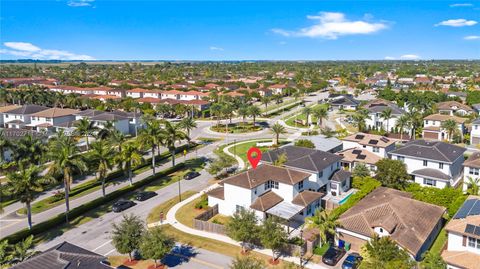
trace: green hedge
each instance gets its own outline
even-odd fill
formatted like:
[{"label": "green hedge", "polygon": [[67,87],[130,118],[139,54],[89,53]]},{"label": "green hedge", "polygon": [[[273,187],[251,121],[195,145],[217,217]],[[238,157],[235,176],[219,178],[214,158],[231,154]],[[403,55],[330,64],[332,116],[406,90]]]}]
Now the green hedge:
[{"label": "green hedge", "polygon": [[[175,172],[185,167],[185,163],[179,163],[179,164],[159,172],[155,175],[150,176],[141,181],[136,182],[131,186],[127,186],[106,195],[106,197],[101,197],[82,205],[70,210],[68,215],[70,220],[78,217],[91,210],[121,197],[126,194],[150,183],[157,179]],[[30,235],[37,235],[57,226],[65,223],[65,213],[62,213],[44,222],[39,223],[33,226],[31,230],[27,229],[27,228],[4,238],[3,240],[8,240],[9,244],[14,244],[23,240]]]},{"label": "green hedge", "polygon": [[352,207],[371,192],[382,185],[380,182],[373,178],[369,177],[359,178],[361,177],[355,177],[352,182],[352,187],[359,190],[349,198],[345,203],[331,211],[333,215],[338,217]]}]

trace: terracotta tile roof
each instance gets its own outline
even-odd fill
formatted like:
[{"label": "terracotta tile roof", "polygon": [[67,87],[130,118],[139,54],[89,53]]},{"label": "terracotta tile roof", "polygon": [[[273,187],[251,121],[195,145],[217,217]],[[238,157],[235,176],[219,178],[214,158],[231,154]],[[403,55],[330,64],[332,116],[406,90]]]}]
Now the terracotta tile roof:
[{"label": "terracotta tile roof", "polygon": [[267,164],[261,164],[255,169],[250,169],[245,172],[238,174],[223,180],[224,184],[229,184],[238,186],[243,188],[252,189],[270,180],[290,185],[293,185],[309,177],[311,174],[302,172],[295,170],[280,167]]},{"label": "terracotta tile roof", "polygon": [[464,166],[471,167],[480,168],[480,152],[475,152],[469,156],[467,160],[465,160],[463,164]]},{"label": "terracotta tile roof", "polygon": [[92,97],[92,99],[120,99],[122,98],[116,95],[100,95]]},{"label": "terracotta tile roof", "polygon": [[142,103],[161,103],[162,101],[161,99],[152,97],[142,97],[144,98],[140,98],[136,99],[137,102]]},{"label": "terracotta tile roof", "polygon": [[32,114],[32,116],[37,117],[44,117],[53,118],[66,116],[70,115],[74,115],[74,114],[79,112],[78,110],[72,109],[52,108],[45,110]]},{"label": "terracotta tile roof", "polygon": [[459,268],[472,269],[480,269],[480,255],[469,251],[452,251],[444,250],[441,255],[443,259],[447,264],[452,265]]},{"label": "terracotta tile roof", "polygon": [[219,199],[224,200],[224,187],[218,187],[216,188],[211,190],[205,193],[209,196],[211,196]]},{"label": "terracotta tile roof", "polygon": [[162,94],[174,95],[185,94],[185,92],[176,90],[170,90],[168,91],[162,91]]},{"label": "terracotta tile roof", "polygon": [[356,142],[361,145],[365,145],[379,147],[383,148],[395,143],[395,140],[390,139],[384,136],[371,134],[364,133],[358,132],[360,133],[353,134],[342,139],[342,140],[347,141]]},{"label": "terracotta tile roof", "polygon": [[390,231],[391,238],[395,241],[402,247],[415,256],[418,254],[422,246],[435,228],[445,212],[445,208],[415,200],[410,198],[411,194],[383,187],[379,187],[364,198],[355,205],[340,216],[339,220],[343,229],[357,233],[365,236],[372,237],[375,233],[373,227],[381,227]]},{"label": "terracotta tile roof", "polygon": [[220,95],[225,95],[229,96],[236,97],[244,96],[244,94],[238,92],[232,91],[234,92],[220,93]]},{"label": "terracotta tile roof", "polygon": [[473,111],[473,110],[470,106],[460,103],[456,101],[448,101],[444,102],[436,103],[437,109],[442,110],[455,110],[462,109],[466,111]]},{"label": "terracotta tile roof", "polygon": [[288,87],[284,84],[275,84],[267,87],[270,89],[275,89],[280,88],[282,89]]},{"label": "terracotta tile roof", "polygon": [[151,90],[140,88],[133,88],[135,89],[127,90],[127,92],[132,93],[145,93],[156,92],[155,90]]},{"label": "terracotta tile roof", "polygon": [[441,122],[449,120],[454,120],[456,123],[461,124],[465,122],[468,119],[455,116],[446,115],[440,114],[432,114],[430,115],[425,117],[424,120],[428,120],[441,121]]},{"label": "terracotta tile roof", "polygon": [[[461,218],[456,215],[451,219],[445,227],[445,229],[449,232],[453,232],[461,234],[465,234],[465,229],[467,225],[468,224],[472,224],[476,226],[480,225],[480,214],[471,214]],[[475,196],[471,195],[466,199],[469,200],[476,199],[480,199],[480,196]],[[470,233],[469,236],[473,236]],[[478,200],[477,203],[480,203]],[[480,235],[479,238],[480,240]]]},{"label": "terracotta tile roof", "polygon": [[283,201],[283,198],[282,198],[274,192],[272,191],[267,191],[258,197],[250,206],[250,208],[260,211],[264,212],[281,202]]},{"label": "terracotta tile roof", "polygon": [[306,207],[307,206],[313,202],[325,196],[325,193],[320,192],[316,192],[307,190],[305,190],[293,197],[292,203],[298,205]]},{"label": "terracotta tile roof", "polygon": [[363,148],[350,148],[352,149],[348,149],[335,153],[343,158],[342,161],[351,163],[353,162],[357,162],[369,164],[374,165],[379,161],[383,158],[381,158],[372,152],[362,149]]},{"label": "terracotta tile roof", "polygon": [[7,112],[11,110],[13,110],[18,108],[21,106],[15,105],[8,105],[6,106],[0,107],[0,113]]}]

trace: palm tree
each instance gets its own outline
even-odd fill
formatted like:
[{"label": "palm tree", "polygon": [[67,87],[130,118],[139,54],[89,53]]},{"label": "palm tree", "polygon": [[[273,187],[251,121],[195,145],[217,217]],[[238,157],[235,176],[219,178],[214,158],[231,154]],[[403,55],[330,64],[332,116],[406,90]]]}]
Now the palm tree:
[{"label": "palm tree", "polygon": [[0,132],[0,162],[1,164],[4,160],[5,155],[4,157],[5,152],[11,145],[10,141],[7,138],[6,140],[5,134],[3,129],[1,129]]},{"label": "palm tree", "polygon": [[245,125],[245,120],[248,115],[249,115],[249,111],[247,106],[243,105],[239,107],[237,111],[237,114],[242,117],[242,124]]},{"label": "palm tree", "polygon": [[56,137],[52,139],[50,150],[48,155],[51,162],[49,168],[49,174],[54,175],[62,175],[65,192],[66,216],[66,220],[68,223],[69,201],[69,193],[73,178],[73,174],[75,171],[82,172],[87,170],[87,167],[82,155],[79,154],[79,150],[72,138],[64,135],[62,130]]},{"label": "palm tree", "polygon": [[261,113],[260,109],[256,106],[251,106],[248,108],[249,114],[253,119],[253,127],[255,126],[256,118],[256,117],[261,115]]},{"label": "palm tree", "polygon": [[219,103],[215,103],[210,106],[210,110],[211,116],[215,116],[217,119],[217,128],[220,123],[220,119],[222,114],[222,105]]},{"label": "palm tree", "polygon": [[265,113],[267,112],[268,104],[270,103],[271,99],[269,96],[262,96],[260,100],[263,105],[265,105]]},{"label": "palm tree", "polygon": [[386,122],[386,132],[388,133],[390,131],[389,128],[389,120],[393,117],[392,114],[392,109],[390,108],[386,108],[385,110],[380,113],[380,117],[384,119]]},{"label": "palm tree", "polygon": [[15,161],[20,162],[25,162],[28,164],[40,164],[40,162],[44,156],[46,151],[46,148],[44,144],[40,139],[36,138],[29,134],[18,140],[14,145],[14,157]]},{"label": "palm tree", "polygon": [[104,198],[106,196],[105,189],[105,178],[108,171],[112,169],[115,152],[113,148],[106,140],[100,140],[93,143],[91,149],[92,149],[91,153],[91,157],[94,161],[96,165],[96,169],[98,174],[97,178],[101,181],[102,185],[102,193]]},{"label": "palm tree", "polygon": [[470,176],[469,175],[468,180],[466,183],[468,187],[468,190],[471,195],[480,195],[480,178],[474,178]]},{"label": "palm tree", "polygon": [[107,121],[99,131],[98,130],[97,137],[100,139],[106,139],[110,138],[113,134],[114,132],[118,131],[115,126],[115,123],[112,121]]},{"label": "palm tree", "polygon": [[132,185],[132,167],[141,164],[144,160],[142,156],[138,142],[130,141],[124,144],[121,153],[120,151],[116,157],[117,164],[118,163],[119,163],[123,170],[127,172],[130,185]]},{"label": "palm tree", "polygon": [[172,159],[172,166],[175,166],[175,149],[176,151],[175,143],[185,139],[188,139],[188,137],[182,130],[181,132],[181,127],[177,124],[173,124],[168,121],[164,121],[165,128],[163,131],[165,138],[165,143],[169,150],[170,150]]},{"label": "palm tree", "polygon": [[441,123],[441,128],[448,132],[448,138],[450,142],[453,140],[453,134],[457,132],[458,130],[457,124],[454,120],[450,119],[447,120]]},{"label": "palm tree", "polygon": [[368,117],[368,111],[366,110],[360,110],[352,116],[352,118],[354,125],[358,127],[358,131],[361,132],[365,130],[366,128],[366,120]]},{"label": "palm tree", "polygon": [[40,174],[42,170],[39,166],[31,165],[27,168],[22,164],[21,164],[18,171],[7,174],[8,183],[6,187],[7,191],[17,197],[21,202],[25,204],[27,211],[27,217],[28,225],[29,229],[32,229],[31,210],[31,204],[35,197],[36,193],[42,191],[42,183],[46,183],[46,178],[41,176]]},{"label": "palm tree", "polygon": [[271,128],[272,133],[275,135],[276,140],[275,144],[278,145],[279,145],[279,136],[286,133],[286,128],[282,125],[278,123],[275,123]]},{"label": "palm tree", "polygon": [[94,122],[90,121],[89,118],[86,118],[86,117],[79,120],[74,123],[75,131],[76,135],[85,137],[87,148],[88,151],[89,147],[89,136],[92,136],[97,130],[98,132],[98,127],[96,127]]},{"label": "palm tree", "polygon": [[319,108],[314,109],[312,113],[317,119],[317,126],[319,126],[319,127],[323,125],[323,119],[326,119],[328,117],[328,113],[327,109],[323,107],[319,107]]},{"label": "palm tree", "polygon": [[400,139],[403,140],[403,136],[404,130],[405,128],[409,128],[410,124],[410,121],[407,115],[401,115],[396,121],[396,128],[399,128],[400,132]]},{"label": "palm tree", "polygon": [[312,109],[309,107],[305,107],[304,109],[303,107],[302,113],[306,115],[306,126],[309,126],[309,117],[312,112]]},{"label": "palm tree", "polygon": [[183,119],[179,122],[180,127],[186,131],[187,133],[187,137],[190,137],[190,131],[197,127],[195,120],[193,120],[193,118],[188,117]]},{"label": "palm tree", "polygon": [[314,215],[306,218],[306,224],[308,228],[313,228],[318,230],[320,239],[320,244],[321,244],[327,241],[327,236],[330,235],[335,234],[335,228],[340,225],[337,219],[338,217],[323,210],[317,209]]},{"label": "palm tree", "polygon": [[163,144],[163,140],[164,134],[160,126],[160,122],[154,119],[152,120],[147,120],[145,124],[146,124],[145,128],[140,131],[139,140],[137,141],[142,141],[144,146],[151,148],[152,152],[152,166],[153,174],[155,174],[155,149],[162,144]]},{"label": "palm tree", "polygon": [[412,133],[411,138],[414,139],[416,138],[416,132],[422,125],[423,119],[421,114],[416,110],[412,110],[406,114],[409,120],[409,126],[411,127],[412,131],[411,130]]},{"label": "palm tree", "polygon": [[110,142],[114,145],[118,145],[118,151],[121,152],[122,150],[122,146],[125,142],[126,141],[126,137],[122,132],[117,129],[114,129],[110,134],[109,138]]}]

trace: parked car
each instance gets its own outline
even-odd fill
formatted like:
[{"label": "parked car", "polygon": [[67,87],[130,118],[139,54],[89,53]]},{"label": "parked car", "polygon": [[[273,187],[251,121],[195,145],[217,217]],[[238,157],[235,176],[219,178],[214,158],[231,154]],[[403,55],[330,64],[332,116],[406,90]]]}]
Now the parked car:
[{"label": "parked car", "polygon": [[135,199],[138,201],[144,201],[153,197],[157,195],[157,193],[152,191],[143,191],[136,194]]},{"label": "parked car", "polygon": [[185,174],[184,179],[186,180],[190,180],[194,178],[199,176],[200,174],[201,173],[194,171],[190,171],[192,172],[187,172],[189,173]]},{"label": "parked car", "polygon": [[363,259],[360,255],[360,254],[354,252],[352,253],[351,253],[347,256],[342,265],[342,269],[357,269]]},{"label": "parked car", "polygon": [[112,211],[117,213],[120,212],[121,212],[135,205],[136,204],[132,201],[128,200],[120,200],[116,202],[115,202],[112,207]]},{"label": "parked car", "polygon": [[346,251],[343,249],[342,249],[335,247],[330,247],[327,251],[323,256],[322,258],[322,262],[326,264],[331,266],[335,266],[341,258],[345,255]]}]

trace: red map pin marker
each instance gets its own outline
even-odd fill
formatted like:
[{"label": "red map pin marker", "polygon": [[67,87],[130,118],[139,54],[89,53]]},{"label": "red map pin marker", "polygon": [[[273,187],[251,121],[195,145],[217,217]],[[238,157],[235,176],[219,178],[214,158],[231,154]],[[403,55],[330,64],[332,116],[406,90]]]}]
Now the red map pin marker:
[{"label": "red map pin marker", "polygon": [[251,147],[248,151],[247,153],[247,157],[251,165],[254,169],[256,168],[258,164],[261,159],[262,153],[259,149],[255,147]]}]

